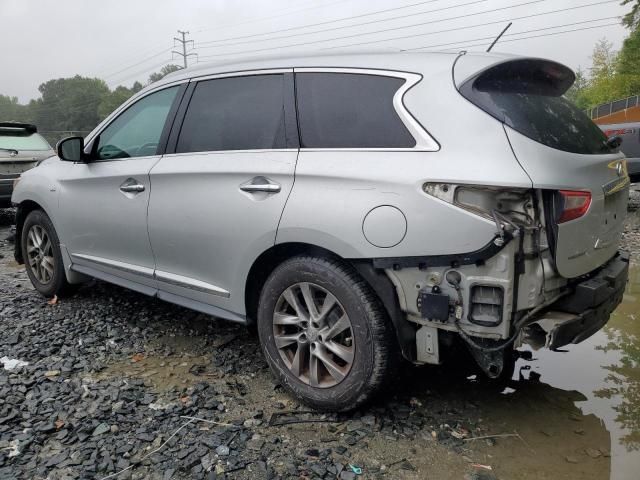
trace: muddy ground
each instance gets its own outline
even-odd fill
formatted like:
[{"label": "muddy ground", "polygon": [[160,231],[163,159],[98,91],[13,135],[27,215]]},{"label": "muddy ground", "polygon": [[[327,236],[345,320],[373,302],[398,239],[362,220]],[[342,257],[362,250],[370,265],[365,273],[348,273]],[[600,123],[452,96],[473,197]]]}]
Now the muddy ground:
[{"label": "muddy ground", "polygon": [[[612,435],[598,415],[585,413],[578,405],[587,398],[583,392],[545,384],[533,361],[520,360],[512,381],[498,385],[481,379],[462,353],[459,360],[440,367],[405,367],[400,377],[375,404],[354,413],[338,416],[309,413],[275,383],[261,355],[257,338],[240,327],[95,280],[72,296],[53,304],[35,293],[22,267],[13,260],[11,243],[3,240],[11,233],[11,212],[0,213],[0,360],[21,360],[29,364],[9,370],[0,368],[0,478],[70,479],[75,478],[218,478],[241,479],[292,478],[485,479],[626,479],[626,473],[612,475]],[[637,204],[632,205],[624,244],[636,251],[640,250]]]}]

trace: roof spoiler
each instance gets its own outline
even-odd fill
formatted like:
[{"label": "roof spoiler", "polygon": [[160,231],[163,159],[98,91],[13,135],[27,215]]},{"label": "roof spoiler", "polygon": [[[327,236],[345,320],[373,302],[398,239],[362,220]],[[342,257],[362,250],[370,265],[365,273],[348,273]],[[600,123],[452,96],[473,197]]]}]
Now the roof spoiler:
[{"label": "roof spoiler", "polygon": [[0,122],[0,135],[24,136],[28,136],[37,133],[37,128],[35,125],[31,124],[15,122]]},{"label": "roof spoiler", "polygon": [[506,57],[471,55],[462,55],[457,58],[453,68],[454,81],[457,89],[461,90],[465,84],[473,83],[473,87],[481,91],[491,91],[497,88],[504,93],[522,93],[523,88],[527,93],[561,96],[571,87],[575,80],[575,74],[571,69],[557,62],[545,59],[528,57]]}]

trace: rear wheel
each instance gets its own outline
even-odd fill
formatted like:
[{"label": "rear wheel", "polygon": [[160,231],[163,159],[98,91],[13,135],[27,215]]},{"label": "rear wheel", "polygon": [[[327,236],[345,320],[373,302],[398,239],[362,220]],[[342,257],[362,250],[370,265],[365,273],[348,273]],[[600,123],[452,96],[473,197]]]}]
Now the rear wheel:
[{"label": "rear wheel", "polygon": [[317,409],[338,411],[355,408],[371,398],[381,387],[391,371],[397,351],[393,331],[377,298],[353,269],[339,261],[313,257],[295,257],[278,266],[267,280],[262,290],[258,311],[258,332],[267,361],[282,385],[302,401]]},{"label": "rear wheel", "polygon": [[28,276],[36,290],[46,297],[68,293],[71,289],[71,285],[66,280],[58,238],[52,223],[48,216],[41,210],[34,210],[28,214],[22,229],[21,244],[25,266]]}]

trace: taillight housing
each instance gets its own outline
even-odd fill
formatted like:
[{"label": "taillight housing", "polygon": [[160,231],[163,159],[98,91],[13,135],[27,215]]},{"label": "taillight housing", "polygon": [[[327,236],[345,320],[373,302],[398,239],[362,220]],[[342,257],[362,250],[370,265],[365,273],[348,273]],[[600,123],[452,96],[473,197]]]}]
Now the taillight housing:
[{"label": "taillight housing", "polygon": [[560,190],[559,192],[560,208],[559,210],[560,214],[557,223],[563,223],[580,218],[586,214],[591,204],[592,197],[590,192],[586,191]]}]

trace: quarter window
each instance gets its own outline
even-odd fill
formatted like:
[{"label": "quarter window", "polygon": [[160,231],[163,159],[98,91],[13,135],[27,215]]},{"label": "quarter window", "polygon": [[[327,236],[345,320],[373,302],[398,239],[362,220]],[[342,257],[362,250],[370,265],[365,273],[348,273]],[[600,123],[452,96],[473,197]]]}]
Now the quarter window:
[{"label": "quarter window", "polygon": [[97,157],[102,160],[149,156],[156,155],[161,135],[168,115],[179,88],[175,86],[147,95],[128,108],[101,132],[97,149]]},{"label": "quarter window", "polygon": [[297,73],[296,78],[296,90],[301,141],[301,147],[312,148],[410,148],[416,145],[415,140],[400,119],[393,105],[393,97],[406,80],[400,78],[363,74],[329,73]]},{"label": "quarter window", "polygon": [[176,149],[177,153],[188,152],[262,149],[277,149],[286,147],[284,104],[284,76],[280,74],[221,78],[199,82],[194,91],[188,107],[180,133]]}]

